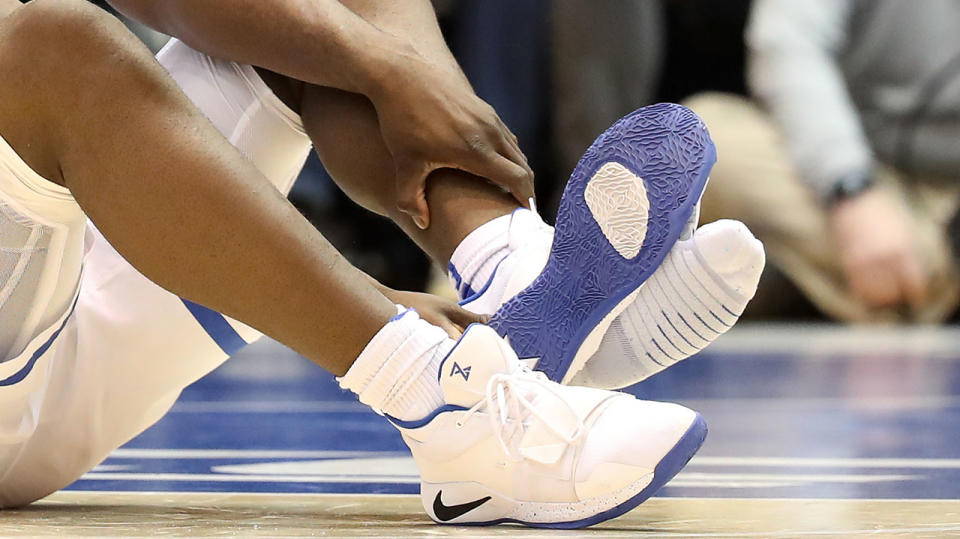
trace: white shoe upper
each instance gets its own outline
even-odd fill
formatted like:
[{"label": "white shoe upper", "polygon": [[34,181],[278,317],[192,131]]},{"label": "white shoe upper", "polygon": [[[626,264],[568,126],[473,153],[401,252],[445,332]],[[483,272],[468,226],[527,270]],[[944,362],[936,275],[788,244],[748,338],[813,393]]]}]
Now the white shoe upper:
[{"label": "white shoe upper", "polygon": [[[626,394],[581,387],[567,387],[548,381],[545,376],[522,367],[514,352],[491,328],[474,324],[466,332],[441,367],[440,381],[447,406],[423,423],[397,423],[418,465],[424,485],[424,504],[432,517],[430,495],[440,487],[447,505],[484,494],[495,500],[457,520],[478,522],[506,518],[535,523],[537,518],[574,520],[589,517],[624,502],[652,481],[656,467],[696,420],[695,412],[675,404],[640,401]],[[548,509],[563,507],[564,517],[550,516]]]}]

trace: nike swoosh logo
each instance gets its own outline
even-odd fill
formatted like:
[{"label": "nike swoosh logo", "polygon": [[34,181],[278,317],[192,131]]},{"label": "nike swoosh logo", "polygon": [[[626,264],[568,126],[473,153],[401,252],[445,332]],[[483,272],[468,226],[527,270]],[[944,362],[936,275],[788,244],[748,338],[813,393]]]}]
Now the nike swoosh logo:
[{"label": "nike swoosh logo", "polygon": [[441,500],[442,490],[436,495],[433,505],[434,512],[438,520],[445,522],[452,520],[465,514],[479,507],[492,498],[489,496],[466,503],[449,506],[445,505]]}]

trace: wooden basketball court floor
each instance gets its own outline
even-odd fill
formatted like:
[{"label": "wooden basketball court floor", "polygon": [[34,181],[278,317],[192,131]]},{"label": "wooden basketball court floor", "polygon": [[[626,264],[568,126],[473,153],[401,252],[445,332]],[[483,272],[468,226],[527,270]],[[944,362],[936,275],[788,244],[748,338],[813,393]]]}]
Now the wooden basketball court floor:
[{"label": "wooden basketball court floor", "polygon": [[433,525],[420,508],[416,470],[396,431],[339,389],[329,375],[269,340],[249,347],[217,371],[188,389],[170,414],[66,490],[22,510],[0,512],[0,536],[243,536],[414,537],[454,536],[683,537],[960,537],[960,329],[850,329],[819,326],[741,326],[699,356],[629,390],[647,398],[681,402],[702,412],[711,429],[702,451],[659,495],[623,517],[589,529],[564,532],[507,526],[472,528]]}]

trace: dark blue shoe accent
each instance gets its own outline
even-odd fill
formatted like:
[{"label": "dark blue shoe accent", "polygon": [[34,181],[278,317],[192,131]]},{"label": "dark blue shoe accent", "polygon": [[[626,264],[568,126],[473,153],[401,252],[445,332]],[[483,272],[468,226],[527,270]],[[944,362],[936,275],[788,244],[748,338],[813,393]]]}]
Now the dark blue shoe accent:
[{"label": "dark blue shoe accent", "polygon": [[[529,287],[507,302],[495,313],[489,324],[502,336],[507,337],[520,358],[539,358],[536,368],[555,381],[562,381],[582,343],[603,318],[653,273],[676,242],[702,193],[716,154],[705,125],[692,111],[676,104],[659,104],[640,109],[621,119],[599,137],[580,160],[565,189],[558,214],[551,253],[543,271]],[[649,206],[647,230],[641,251],[631,259],[624,258],[606,238],[584,199],[584,193],[590,181],[603,164],[617,162],[644,180]]]}]

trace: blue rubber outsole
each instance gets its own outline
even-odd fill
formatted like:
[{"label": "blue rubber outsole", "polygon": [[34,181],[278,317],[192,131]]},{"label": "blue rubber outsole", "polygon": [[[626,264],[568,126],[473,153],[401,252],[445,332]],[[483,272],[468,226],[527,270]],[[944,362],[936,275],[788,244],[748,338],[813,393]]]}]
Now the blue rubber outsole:
[{"label": "blue rubber outsole", "polygon": [[[619,120],[599,137],[580,160],[564,191],[558,214],[552,248],[545,268],[529,287],[504,304],[488,322],[501,336],[507,337],[520,358],[539,358],[536,367],[554,381],[562,381],[582,343],[600,322],[627,296],[641,285],[657,268],[678,239],[704,188],[716,154],[705,125],[692,111],[676,104],[660,104],[642,108]],[[603,165],[612,162],[620,163],[644,181],[649,205],[646,235],[640,252],[631,259],[624,258],[607,239],[585,201],[584,194],[589,182]]]},{"label": "blue rubber outsole", "polygon": [[626,501],[608,510],[584,519],[572,521],[553,523],[535,523],[522,521],[514,519],[500,519],[486,522],[466,523],[437,523],[450,525],[473,526],[488,526],[506,523],[521,524],[530,527],[556,529],[575,529],[591,526],[621,516],[640,505],[655,494],[682,470],[702,445],[706,437],[708,429],[702,417],[698,412],[694,421],[681,438],[665,456],[655,468],[653,481],[638,493]]}]

